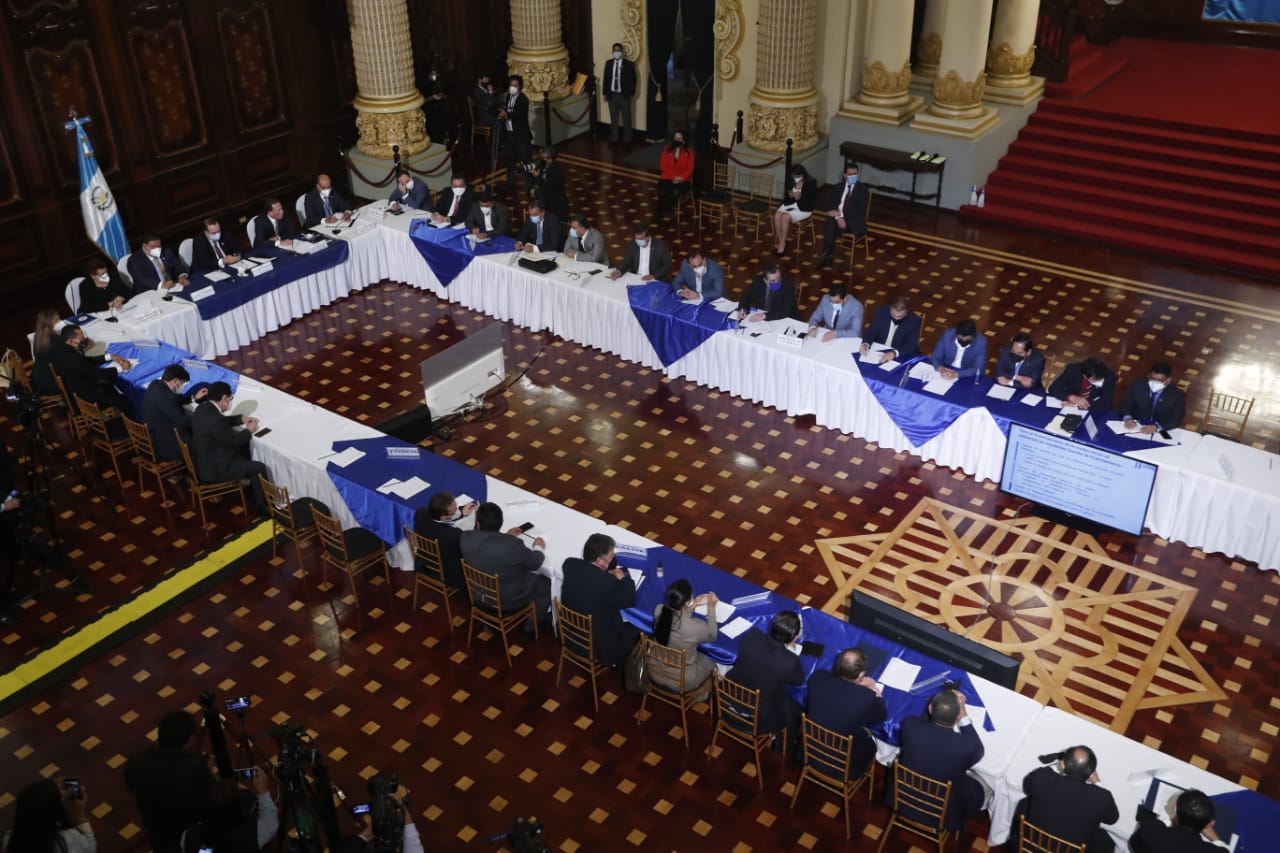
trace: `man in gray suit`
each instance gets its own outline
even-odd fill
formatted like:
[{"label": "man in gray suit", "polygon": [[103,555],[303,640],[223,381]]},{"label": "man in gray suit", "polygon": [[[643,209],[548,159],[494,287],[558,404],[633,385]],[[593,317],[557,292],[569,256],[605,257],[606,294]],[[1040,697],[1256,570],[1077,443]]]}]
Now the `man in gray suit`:
[{"label": "man in gray suit", "polygon": [[[525,533],[518,527],[502,532],[503,514],[501,507],[491,502],[481,503],[475,513],[475,529],[463,532],[461,539],[461,553],[465,562],[480,571],[497,576],[500,582],[500,598],[504,613],[518,609],[533,601],[537,622],[542,623],[549,619],[551,600],[551,578],[537,573],[545,558],[545,543],[539,536],[532,539],[532,549],[521,540]],[[533,632],[532,624],[524,626],[526,631]],[[479,602],[492,606],[493,602]]]},{"label": "man in gray suit", "polygon": [[596,229],[591,228],[588,219],[580,213],[569,216],[569,234],[564,247],[564,256],[575,260],[600,263],[608,266],[607,247],[605,237]]},{"label": "man in gray suit", "polygon": [[838,337],[856,337],[861,334],[863,315],[863,308],[861,301],[848,295],[846,285],[836,283],[831,285],[810,318],[808,335],[812,337],[818,334],[821,327],[825,326],[827,330],[820,339],[825,342]]}]

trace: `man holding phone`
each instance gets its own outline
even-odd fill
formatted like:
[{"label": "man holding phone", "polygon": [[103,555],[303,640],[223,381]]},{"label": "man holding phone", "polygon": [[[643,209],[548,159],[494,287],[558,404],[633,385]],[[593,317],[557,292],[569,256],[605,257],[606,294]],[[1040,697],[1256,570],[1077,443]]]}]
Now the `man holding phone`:
[{"label": "man holding phone", "polygon": [[[485,502],[475,510],[476,529],[461,534],[461,554],[463,559],[480,571],[496,575],[500,582],[501,604],[505,612],[515,611],[529,603],[533,602],[538,625],[549,621],[551,599],[550,577],[539,573],[545,559],[545,543],[541,537],[529,537],[527,533],[532,524],[510,529],[503,533],[503,511],[496,503]],[[529,623],[524,629],[531,634],[535,627]],[[478,602],[491,607],[494,602]]]},{"label": "man holding phone", "polygon": [[[264,464],[251,458],[250,447],[253,435],[259,431],[259,421],[252,416],[226,415],[232,403],[232,390],[226,382],[219,381],[210,384],[206,397],[197,407],[192,416],[192,453],[198,476],[202,482],[208,483],[248,479],[255,504],[261,513],[266,511],[266,502],[258,475],[270,478],[268,470]],[[246,428],[241,432],[234,428],[241,424]]]}]

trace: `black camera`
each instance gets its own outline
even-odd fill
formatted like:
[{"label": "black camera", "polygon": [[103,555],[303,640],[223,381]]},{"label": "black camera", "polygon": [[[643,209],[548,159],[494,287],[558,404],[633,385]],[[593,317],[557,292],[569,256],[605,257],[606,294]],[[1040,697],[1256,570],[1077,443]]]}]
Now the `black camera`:
[{"label": "black camera", "polygon": [[542,843],[543,822],[535,817],[525,818],[521,817],[516,820],[507,831],[506,840],[512,847],[514,853],[550,853],[550,849]]},{"label": "black camera", "polygon": [[372,824],[375,850],[379,853],[398,853],[403,849],[404,815],[401,803],[396,800],[394,796],[399,787],[398,777],[392,772],[378,772],[368,780],[368,789],[372,799],[371,808]]},{"label": "black camera", "polygon": [[518,161],[512,165],[513,171],[522,172],[529,174],[536,174],[541,168],[541,164],[536,160],[529,160],[525,161]]},{"label": "black camera", "polygon": [[14,403],[14,417],[22,426],[30,428],[38,425],[44,406],[40,396],[33,392],[19,393],[11,393],[7,396],[9,400]]}]

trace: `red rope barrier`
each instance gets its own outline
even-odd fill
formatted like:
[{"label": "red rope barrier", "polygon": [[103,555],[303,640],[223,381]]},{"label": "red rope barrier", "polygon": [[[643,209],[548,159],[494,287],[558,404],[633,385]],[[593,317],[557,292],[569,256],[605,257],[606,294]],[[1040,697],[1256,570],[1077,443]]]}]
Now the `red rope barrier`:
[{"label": "red rope barrier", "polygon": [[455,141],[455,145],[449,149],[445,157],[437,167],[428,171],[421,171],[416,169],[402,161],[401,167],[414,174],[424,177],[430,177],[441,173],[452,161],[458,143]]},{"label": "red rope barrier", "polygon": [[746,163],[734,157],[730,150],[716,145],[717,152],[732,162],[744,168],[757,170],[770,168],[784,161],[786,157],[780,156],[770,161],[760,164],[754,164]]},{"label": "red rope barrier", "polygon": [[576,118],[572,119],[568,118],[552,105],[551,109],[553,114],[563,122],[571,126],[575,125],[588,115],[592,105],[592,99],[588,98],[583,110]]},{"label": "red rope barrier", "polygon": [[394,167],[389,171],[386,177],[379,181],[372,180],[363,174],[358,168],[352,160],[348,152],[343,152],[343,156],[349,169],[362,181],[374,187],[381,187],[389,185],[393,180],[395,175],[395,171]]}]

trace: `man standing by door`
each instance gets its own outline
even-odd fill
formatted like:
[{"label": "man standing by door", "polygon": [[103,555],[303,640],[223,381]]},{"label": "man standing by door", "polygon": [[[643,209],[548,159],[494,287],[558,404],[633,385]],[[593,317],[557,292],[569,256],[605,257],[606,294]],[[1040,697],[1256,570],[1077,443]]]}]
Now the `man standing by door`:
[{"label": "man standing by door", "polygon": [[635,64],[624,57],[623,46],[616,42],[612,47],[612,57],[605,64],[604,69],[603,90],[608,102],[610,117],[610,142],[618,142],[621,127],[621,139],[628,144],[632,138],[631,102],[635,94],[637,81]]}]

